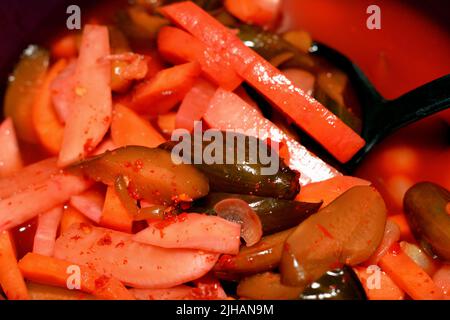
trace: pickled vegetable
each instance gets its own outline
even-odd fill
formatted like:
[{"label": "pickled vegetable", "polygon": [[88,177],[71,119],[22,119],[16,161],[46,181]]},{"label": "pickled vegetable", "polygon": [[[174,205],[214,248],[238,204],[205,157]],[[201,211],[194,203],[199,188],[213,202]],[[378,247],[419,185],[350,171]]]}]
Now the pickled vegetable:
[{"label": "pickled vegetable", "polygon": [[339,197],[329,205],[303,222],[287,240],[285,244],[280,266],[283,283],[295,286],[305,286],[316,280],[328,270],[339,267],[344,264],[354,266],[368,259],[375,251],[382,240],[385,228],[387,211],[382,197],[373,187],[363,186],[358,186],[349,190]]},{"label": "pickled vegetable", "polygon": [[293,54],[292,58],[289,61],[289,67],[297,67],[309,71],[314,71],[317,64],[313,57],[304,52],[303,52],[277,34],[262,30],[261,28],[255,26],[245,25],[240,25],[238,36],[244,43],[247,46],[254,50],[268,61],[279,55],[288,52]]},{"label": "pickled vegetable", "polygon": [[311,203],[287,200],[256,196],[222,193],[216,193],[212,192],[207,196],[196,201],[190,211],[195,212],[205,212],[211,214],[215,214],[213,208],[215,204],[225,199],[236,198],[247,202],[259,217],[263,227],[263,234],[267,235],[282,231],[296,226],[306,219],[312,214],[318,211],[322,203],[321,202]]},{"label": "pickled vegetable", "polygon": [[406,192],[404,199],[404,208],[408,222],[412,230],[413,234],[427,252],[431,251],[444,261],[450,261],[450,215],[448,211],[450,200],[450,192],[444,188],[436,184],[429,182],[423,182],[415,185]]},{"label": "pickled vegetable", "polygon": [[263,237],[259,243],[251,247],[243,247],[236,256],[223,255],[219,260],[215,267],[215,271],[222,273],[240,276],[243,274],[252,274],[271,270],[277,267],[281,259],[284,243],[289,236],[295,229],[292,228],[269,236]]},{"label": "pickled vegetable", "polygon": [[8,87],[5,95],[4,104],[4,113],[6,117],[11,117],[13,121],[18,137],[23,140],[30,143],[36,143],[37,139],[32,120],[32,108],[35,96],[38,92],[42,83],[49,64],[49,52],[37,46],[31,45],[24,52],[12,75],[9,79]]},{"label": "pickled vegetable", "polygon": [[[255,138],[235,133],[231,136],[237,137],[238,143],[232,143],[233,149],[228,148],[227,141],[230,138],[228,134],[221,132],[222,140],[222,151],[221,155],[216,155],[214,163],[206,163],[204,158],[200,161],[194,157],[194,150],[197,155],[200,153],[204,155],[207,148],[211,153],[211,147],[217,143],[204,141],[200,144],[195,141],[197,139],[190,139],[191,149],[185,148],[180,156],[182,156],[184,162],[191,163],[208,177],[212,191],[263,196],[284,199],[293,199],[298,193],[300,189],[299,179],[300,175],[297,171],[291,170],[278,156],[278,171],[274,174],[263,174],[264,170],[270,169],[268,165],[262,165],[260,157],[252,160],[250,147],[250,143],[254,143],[257,139]],[[172,150],[177,144],[177,142],[171,141],[160,146],[160,148],[167,150]],[[258,140],[259,148],[261,148],[262,142]],[[229,157],[234,163],[228,164]],[[245,144],[239,143],[245,140]],[[262,153],[260,149],[258,153]],[[271,155],[271,159],[275,158]]]},{"label": "pickled vegetable", "polygon": [[200,172],[192,166],[184,164],[176,165],[173,163],[170,152],[164,150],[133,146],[129,146],[106,152],[99,156],[81,162],[69,168],[69,171],[79,172],[96,181],[100,181],[108,185],[113,186],[117,177],[122,176],[126,178],[128,182],[128,191],[132,194],[134,198],[148,200],[154,203],[168,203],[175,197],[182,195],[195,199],[206,195],[209,191],[208,179]]}]

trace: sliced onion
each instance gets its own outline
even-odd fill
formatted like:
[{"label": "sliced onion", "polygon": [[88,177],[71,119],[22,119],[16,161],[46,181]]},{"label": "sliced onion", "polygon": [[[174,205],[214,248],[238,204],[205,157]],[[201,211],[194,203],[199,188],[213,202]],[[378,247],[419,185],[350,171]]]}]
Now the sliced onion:
[{"label": "sliced onion", "polygon": [[241,236],[245,241],[248,247],[255,245],[261,239],[263,231],[262,230],[262,224],[258,216],[251,208],[248,203],[240,199],[230,198],[231,199],[226,199],[219,202],[214,206],[214,210],[217,214],[219,216],[229,221],[241,224]]}]

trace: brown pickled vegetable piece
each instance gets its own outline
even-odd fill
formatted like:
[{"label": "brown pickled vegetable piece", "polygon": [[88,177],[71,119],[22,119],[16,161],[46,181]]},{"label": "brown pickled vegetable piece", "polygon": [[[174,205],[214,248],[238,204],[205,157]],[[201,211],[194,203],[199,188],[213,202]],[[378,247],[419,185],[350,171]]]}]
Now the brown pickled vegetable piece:
[{"label": "brown pickled vegetable piece", "polygon": [[255,245],[251,247],[243,247],[236,256],[222,255],[215,267],[216,271],[224,272],[232,274],[249,274],[267,271],[271,270],[277,267],[281,258],[284,243],[289,236],[296,228],[292,228],[269,236],[264,237]]},{"label": "brown pickled vegetable piece", "polygon": [[306,220],[290,235],[285,244],[280,265],[283,284],[295,286],[304,286],[316,280],[327,271],[338,267],[344,264],[352,266],[367,260],[375,251],[383,237],[386,221],[386,208],[382,197],[373,187],[365,186],[357,186],[347,191],[326,207]]},{"label": "brown pickled vegetable piece", "polygon": [[292,287],[281,284],[280,275],[275,273],[267,272],[260,274],[254,275],[246,278],[241,281],[238,286],[237,291],[238,296],[256,300],[291,300],[298,299],[304,288],[302,287]]},{"label": "brown pickled vegetable piece", "polygon": [[37,139],[32,120],[31,112],[34,98],[39,90],[48,67],[49,63],[49,52],[31,44],[23,53],[19,62],[15,68],[13,74],[9,77],[8,86],[4,100],[4,116],[12,118],[18,137],[23,140],[30,143],[36,143]]},{"label": "brown pickled vegetable piece", "polygon": [[427,252],[431,251],[444,261],[450,261],[450,215],[448,211],[450,200],[450,192],[444,188],[436,184],[429,182],[423,182],[415,185],[406,192],[404,199],[404,208],[408,222],[414,235]]},{"label": "brown pickled vegetable piece", "polygon": [[136,146],[129,146],[106,152],[96,157],[81,162],[68,169],[69,171],[78,172],[96,181],[100,181],[110,186],[114,185],[118,176],[122,176],[126,179],[129,193],[136,199],[144,199],[156,204],[170,203],[175,198],[179,196],[186,197],[194,199],[205,196],[209,191],[208,179],[193,166],[185,164],[176,165],[172,160],[171,153],[161,149]]}]

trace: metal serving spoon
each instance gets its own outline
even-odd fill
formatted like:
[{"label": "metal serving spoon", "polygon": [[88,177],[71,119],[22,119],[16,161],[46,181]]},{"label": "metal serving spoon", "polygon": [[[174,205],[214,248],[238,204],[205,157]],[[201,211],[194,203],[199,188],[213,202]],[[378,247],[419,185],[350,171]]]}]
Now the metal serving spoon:
[{"label": "metal serving spoon", "polygon": [[343,171],[352,172],[373,147],[390,133],[402,127],[450,107],[450,74],[435,80],[413,90],[393,100],[387,100],[380,95],[361,70],[346,57],[337,51],[321,43],[315,43],[313,47],[312,53],[322,57],[331,62],[347,74],[360,102],[362,115],[362,129],[361,136],[366,142],[365,147],[358,152],[350,161],[342,165]]}]

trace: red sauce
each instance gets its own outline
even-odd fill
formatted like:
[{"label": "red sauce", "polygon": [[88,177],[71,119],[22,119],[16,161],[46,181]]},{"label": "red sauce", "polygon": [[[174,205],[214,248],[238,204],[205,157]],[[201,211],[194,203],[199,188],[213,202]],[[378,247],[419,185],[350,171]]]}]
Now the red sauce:
[{"label": "red sauce", "polygon": [[27,253],[32,251],[33,248],[34,238],[37,226],[37,217],[22,224],[12,229],[12,233],[14,238],[17,254],[17,258],[20,259]]}]

